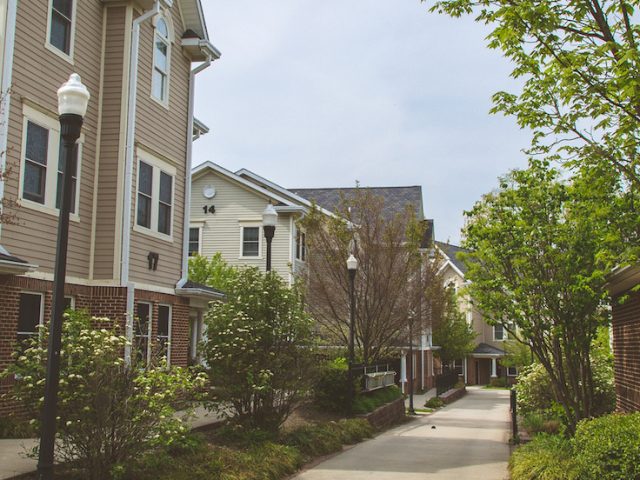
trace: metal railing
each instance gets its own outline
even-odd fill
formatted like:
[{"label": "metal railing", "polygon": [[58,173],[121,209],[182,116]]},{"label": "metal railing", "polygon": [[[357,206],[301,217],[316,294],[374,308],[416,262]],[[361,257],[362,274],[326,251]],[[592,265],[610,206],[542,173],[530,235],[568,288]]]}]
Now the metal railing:
[{"label": "metal railing", "polygon": [[457,383],[459,379],[458,374],[454,371],[450,371],[436,376],[435,381],[437,397],[445,392],[453,388]]},{"label": "metal railing", "polygon": [[391,369],[389,364],[382,364],[365,366],[365,365],[360,364],[358,365],[353,365],[352,370],[354,373],[354,378],[358,378],[363,391],[367,392],[386,387],[395,384],[396,371]]}]

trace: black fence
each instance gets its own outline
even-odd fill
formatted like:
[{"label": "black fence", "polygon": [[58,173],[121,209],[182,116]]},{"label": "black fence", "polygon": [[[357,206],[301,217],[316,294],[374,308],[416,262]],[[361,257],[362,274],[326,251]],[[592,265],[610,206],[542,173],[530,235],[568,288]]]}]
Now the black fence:
[{"label": "black fence", "polygon": [[459,379],[458,374],[454,371],[450,371],[436,376],[435,378],[436,392],[438,396],[447,391],[453,388],[457,383]]}]

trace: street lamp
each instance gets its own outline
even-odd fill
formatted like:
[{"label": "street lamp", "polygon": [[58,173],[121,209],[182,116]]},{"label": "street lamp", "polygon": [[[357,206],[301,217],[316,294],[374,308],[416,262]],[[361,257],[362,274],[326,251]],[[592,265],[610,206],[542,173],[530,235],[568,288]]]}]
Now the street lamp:
[{"label": "street lamp", "polygon": [[274,236],[278,216],[277,212],[270,202],[265,209],[262,214],[264,235],[267,243],[266,268],[267,272],[271,271],[271,250],[272,240]]},{"label": "street lamp", "polygon": [[356,306],[355,301],[355,277],[358,266],[358,261],[352,253],[347,260],[347,268],[349,276],[350,317],[349,332],[349,345],[348,374],[348,387],[349,409],[349,413],[352,413],[353,402],[355,395],[353,383],[354,346],[355,324],[355,310]]},{"label": "street lamp", "polygon": [[414,313],[410,311],[409,316],[409,360],[410,364],[409,387],[409,407],[408,411],[409,415],[415,415],[416,413],[414,407],[414,399],[413,395],[414,389],[414,373],[415,375],[414,366],[413,337],[413,329]]},{"label": "street lamp", "polygon": [[80,76],[74,73],[58,91],[58,106],[61,142],[63,146],[60,162],[64,162],[64,168],[60,168],[63,176],[63,188],[59,219],[52,298],[52,309],[49,332],[44,401],[41,417],[41,433],[38,466],[38,475],[40,480],[49,480],[53,478],[54,447],[56,427],[57,401],[60,363],[61,337],[64,305],[64,287],[65,281],[70,209],[72,198],[72,178],[76,169],[76,142],[79,138],[90,95],[87,89],[81,82]]}]

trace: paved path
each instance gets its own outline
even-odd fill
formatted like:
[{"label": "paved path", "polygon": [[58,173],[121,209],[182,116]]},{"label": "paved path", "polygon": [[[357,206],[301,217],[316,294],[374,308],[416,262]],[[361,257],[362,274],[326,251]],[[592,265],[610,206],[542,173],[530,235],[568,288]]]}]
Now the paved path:
[{"label": "paved path", "polygon": [[491,390],[469,387],[467,395],[456,402],[430,415],[421,416],[414,421],[391,430],[373,439],[360,444],[338,455],[295,477],[300,480],[416,480],[420,479],[435,480],[503,480],[509,478],[507,473],[509,426],[509,392],[505,390]]}]

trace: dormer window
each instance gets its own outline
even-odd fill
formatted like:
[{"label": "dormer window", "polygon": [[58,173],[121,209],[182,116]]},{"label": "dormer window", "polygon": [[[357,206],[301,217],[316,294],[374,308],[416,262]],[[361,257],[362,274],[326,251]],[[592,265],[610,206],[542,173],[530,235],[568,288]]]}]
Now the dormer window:
[{"label": "dormer window", "polygon": [[164,104],[168,104],[168,89],[170,53],[170,39],[169,30],[167,22],[164,17],[159,17],[156,22],[155,29],[153,51],[152,93],[152,97]]}]

